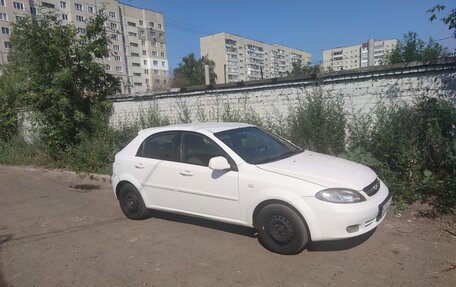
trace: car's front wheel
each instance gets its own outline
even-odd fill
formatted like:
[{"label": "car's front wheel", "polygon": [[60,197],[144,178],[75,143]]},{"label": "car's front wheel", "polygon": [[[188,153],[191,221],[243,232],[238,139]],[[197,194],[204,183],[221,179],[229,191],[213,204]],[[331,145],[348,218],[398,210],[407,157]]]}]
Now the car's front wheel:
[{"label": "car's front wheel", "polygon": [[296,254],[302,251],[302,250],[309,241],[309,237],[307,227],[301,218],[294,210],[287,206],[280,204],[270,204],[261,209],[256,218],[255,223],[257,229],[260,242],[269,250],[276,253],[288,255]]},{"label": "car's front wheel", "polygon": [[127,183],[122,186],[119,192],[119,196],[118,197],[121,208],[124,213],[128,218],[136,220],[144,219],[147,214],[147,209],[141,196],[137,189],[131,184]]}]

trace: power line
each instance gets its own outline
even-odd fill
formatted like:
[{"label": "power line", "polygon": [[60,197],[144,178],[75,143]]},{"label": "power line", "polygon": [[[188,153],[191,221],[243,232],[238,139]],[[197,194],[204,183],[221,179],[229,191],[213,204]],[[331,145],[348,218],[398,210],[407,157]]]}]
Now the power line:
[{"label": "power line", "polygon": [[448,39],[453,38],[453,36],[450,36],[448,37],[435,40],[433,41],[440,41]]}]

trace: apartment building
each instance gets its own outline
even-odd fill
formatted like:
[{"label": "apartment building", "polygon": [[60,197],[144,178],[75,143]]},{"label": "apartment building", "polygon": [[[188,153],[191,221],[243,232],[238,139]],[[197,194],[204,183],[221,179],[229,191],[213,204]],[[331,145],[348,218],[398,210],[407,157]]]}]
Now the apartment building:
[{"label": "apartment building", "polygon": [[266,43],[223,32],[216,34],[207,36],[200,38],[200,44],[201,56],[206,56],[215,62],[215,72],[217,75],[217,83],[224,83],[280,77],[286,76],[292,69],[292,64],[298,62],[306,64],[311,62],[311,54],[303,51],[276,44],[271,45]]},{"label": "apartment building", "polygon": [[110,56],[96,60],[104,65],[106,71],[112,74],[121,81],[121,94],[139,94],[166,87],[169,83],[169,73],[166,44],[166,37],[163,14],[147,9],[139,8],[113,0],[32,0],[28,1],[22,0],[0,0],[0,24],[1,28],[0,65],[7,63],[11,45],[9,38],[11,31],[11,24],[16,22],[26,15],[34,15],[51,11],[57,14],[63,22],[73,24],[80,33],[84,32],[86,21],[95,15],[100,9],[104,9],[109,19],[106,24],[111,43],[111,51]]},{"label": "apartment building", "polygon": [[334,70],[336,71],[354,69],[371,66],[377,66],[382,64],[386,54],[395,48],[399,41],[397,39],[381,40],[369,39],[366,43],[350,46],[346,46],[324,50],[323,53],[323,68]]}]

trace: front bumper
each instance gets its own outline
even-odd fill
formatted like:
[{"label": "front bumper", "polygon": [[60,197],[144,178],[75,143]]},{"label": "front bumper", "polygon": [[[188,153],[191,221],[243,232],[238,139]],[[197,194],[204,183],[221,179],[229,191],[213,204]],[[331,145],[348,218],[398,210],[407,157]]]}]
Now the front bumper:
[{"label": "front bumper", "polygon": [[314,197],[304,197],[298,199],[293,203],[303,215],[307,223],[312,241],[334,240],[353,237],[369,232],[380,224],[384,219],[391,201],[391,196],[386,186],[382,182],[380,190],[373,196],[363,202],[352,204],[339,204],[322,201]]}]

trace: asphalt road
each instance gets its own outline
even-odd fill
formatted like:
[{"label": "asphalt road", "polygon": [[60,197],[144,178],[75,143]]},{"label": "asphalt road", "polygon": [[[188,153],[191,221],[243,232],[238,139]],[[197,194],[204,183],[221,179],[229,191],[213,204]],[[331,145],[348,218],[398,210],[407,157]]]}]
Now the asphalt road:
[{"label": "asphalt road", "polygon": [[253,230],[225,224],[153,211],[150,218],[140,221],[131,221],[124,217],[112,193],[109,181],[82,178],[71,172],[38,168],[0,166],[0,286],[383,286],[456,286],[456,270],[451,270],[450,260],[456,261],[456,237],[442,229],[436,221],[425,218],[416,218],[412,213],[399,216],[390,214],[380,227],[370,235],[354,240],[312,244],[298,256],[283,256],[269,252],[259,244]]}]

